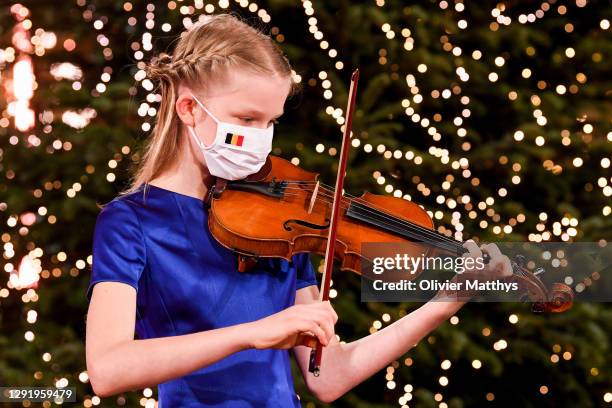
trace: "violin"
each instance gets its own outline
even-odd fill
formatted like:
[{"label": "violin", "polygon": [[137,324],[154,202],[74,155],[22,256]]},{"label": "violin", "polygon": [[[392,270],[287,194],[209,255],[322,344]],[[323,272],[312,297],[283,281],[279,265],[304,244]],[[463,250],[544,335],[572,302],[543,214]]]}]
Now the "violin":
[{"label": "violin", "polygon": [[[402,198],[378,195],[366,192],[358,198],[342,193],[358,73],[356,70],[352,78],[347,121],[344,132],[339,168],[335,187],[321,183],[318,174],[303,169],[278,156],[270,156],[260,171],[242,180],[231,181],[217,179],[206,200],[209,210],[208,226],[212,235],[219,243],[235,252],[238,257],[238,269],[243,272],[255,264],[258,257],[274,257],[289,260],[294,253],[307,252],[325,255],[326,261],[320,292],[320,300],[328,300],[333,261],[338,259],[340,269],[362,275],[362,242],[419,242],[460,256],[467,251],[462,243],[435,230],[433,221],[426,211],[416,203]],[[532,310],[539,312],[561,312],[571,308],[574,293],[566,284],[555,283],[550,291],[537,276],[542,270],[534,272],[527,268],[524,258],[517,256],[511,263],[514,275],[510,279],[518,283],[527,298],[533,302]],[[311,355],[309,371],[315,375],[319,373],[322,348],[318,342]],[[412,256],[422,255],[416,247]]]},{"label": "violin", "polygon": [[[308,252],[325,255],[332,207],[332,189],[318,181],[319,175],[305,170],[280,157],[270,156],[271,172],[261,181],[231,181],[227,183],[223,192],[211,200],[210,206],[209,229],[217,241],[238,254],[242,262],[262,257],[275,257],[289,260],[295,253]],[[433,221],[426,211],[417,204],[406,199],[380,195],[365,192],[361,197],[343,196],[336,240],[335,259],[340,261],[339,269],[361,275],[363,258],[361,251],[363,242],[413,242],[424,243],[459,256],[466,252],[462,242],[435,231]],[[526,290],[537,311],[560,312],[568,309],[571,305],[565,285],[554,286],[550,293],[537,275],[542,274],[542,269],[528,270],[524,257],[517,256],[511,263],[515,274],[512,278]],[[420,256],[417,247],[409,256]]]}]

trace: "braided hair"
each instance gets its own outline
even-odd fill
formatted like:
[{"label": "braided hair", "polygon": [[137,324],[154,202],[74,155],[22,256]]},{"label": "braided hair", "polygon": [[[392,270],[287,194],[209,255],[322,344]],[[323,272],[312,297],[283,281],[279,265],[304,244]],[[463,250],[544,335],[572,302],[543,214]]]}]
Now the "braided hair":
[{"label": "braided hair", "polygon": [[283,52],[268,35],[244,22],[238,16],[231,14],[218,14],[213,16],[201,15],[198,21],[182,32],[172,53],[160,53],[151,59],[144,69],[147,78],[156,85],[155,92],[161,94],[161,100],[152,134],[147,140],[143,153],[128,189],[119,194],[129,193],[163,173],[178,154],[180,137],[182,133],[181,123],[175,112],[175,105],[178,95],[179,84],[183,84],[192,89],[202,89],[227,79],[227,75],[231,68],[245,69],[257,74],[291,78],[290,96],[298,91],[300,84],[291,79],[295,73]]}]

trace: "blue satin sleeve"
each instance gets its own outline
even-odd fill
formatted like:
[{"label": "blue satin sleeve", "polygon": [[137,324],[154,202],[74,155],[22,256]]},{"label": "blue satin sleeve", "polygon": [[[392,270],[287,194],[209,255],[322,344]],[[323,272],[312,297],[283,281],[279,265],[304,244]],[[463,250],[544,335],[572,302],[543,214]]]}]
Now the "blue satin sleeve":
[{"label": "blue satin sleeve", "polygon": [[115,199],[106,205],[98,215],[94,230],[92,256],[92,271],[89,286],[87,290],[87,297],[90,301],[94,284],[104,281],[112,281],[125,283],[133,287],[138,291],[138,283],[146,264],[146,254],[144,236],[135,211],[124,201]]},{"label": "blue satin sleeve", "polygon": [[311,261],[308,253],[299,253],[292,257],[294,263],[296,267],[296,290],[312,285],[318,285],[317,281],[315,271]]}]

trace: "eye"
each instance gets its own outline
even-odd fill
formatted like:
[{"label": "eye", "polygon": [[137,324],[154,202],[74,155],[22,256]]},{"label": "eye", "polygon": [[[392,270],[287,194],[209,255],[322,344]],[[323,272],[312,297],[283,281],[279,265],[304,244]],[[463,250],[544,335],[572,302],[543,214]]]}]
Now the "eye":
[{"label": "eye", "polygon": [[242,117],[239,119],[247,123],[251,123],[253,120],[253,118],[249,117]]}]

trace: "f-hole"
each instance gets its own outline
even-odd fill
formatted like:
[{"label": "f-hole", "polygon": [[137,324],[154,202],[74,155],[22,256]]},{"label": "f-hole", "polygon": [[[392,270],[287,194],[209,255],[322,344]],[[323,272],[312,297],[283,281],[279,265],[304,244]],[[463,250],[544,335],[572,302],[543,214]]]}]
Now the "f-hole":
[{"label": "f-hole", "polygon": [[296,224],[312,229],[319,230],[323,230],[329,228],[330,224],[329,219],[326,219],[326,224],[321,224],[323,225],[311,223],[303,220],[297,219],[290,219],[286,221],[285,221],[283,225],[284,229],[291,232],[292,228],[289,224]]}]

